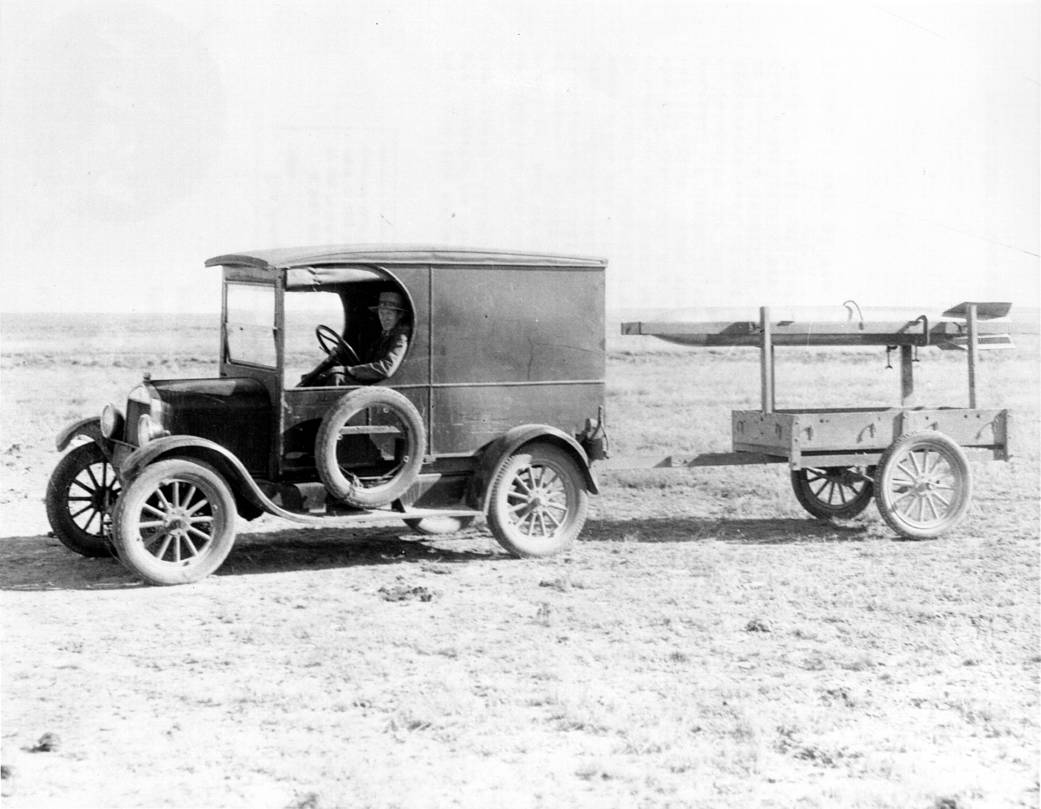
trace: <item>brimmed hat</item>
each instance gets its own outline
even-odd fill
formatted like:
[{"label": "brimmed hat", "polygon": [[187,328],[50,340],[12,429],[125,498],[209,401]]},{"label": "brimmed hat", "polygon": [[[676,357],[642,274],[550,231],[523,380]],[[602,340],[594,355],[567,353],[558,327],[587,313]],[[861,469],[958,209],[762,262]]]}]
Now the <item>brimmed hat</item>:
[{"label": "brimmed hat", "polygon": [[386,291],[380,293],[377,306],[369,307],[370,311],[376,311],[381,308],[388,309],[394,309],[401,312],[406,312],[407,310],[404,305],[405,302],[403,297],[400,293],[392,291]]}]

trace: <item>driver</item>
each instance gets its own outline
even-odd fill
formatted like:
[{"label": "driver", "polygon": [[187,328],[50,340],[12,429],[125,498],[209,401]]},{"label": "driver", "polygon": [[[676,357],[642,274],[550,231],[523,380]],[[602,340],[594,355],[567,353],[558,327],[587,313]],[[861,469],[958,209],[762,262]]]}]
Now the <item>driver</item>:
[{"label": "driver", "polygon": [[377,306],[369,308],[378,315],[382,331],[378,339],[370,348],[367,362],[344,367],[348,383],[351,379],[363,382],[371,382],[386,379],[394,374],[405,355],[411,334],[411,330],[405,321],[407,313],[403,296],[398,292],[386,291],[380,293]]},{"label": "driver", "polygon": [[[328,348],[319,334],[319,343],[329,355],[310,372],[302,376],[298,387],[321,386],[335,386],[374,382],[388,378],[395,373],[406,352],[411,334],[411,330],[407,322],[408,314],[403,296],[398,292],[389,291],[380,293],[378,306],[368,307],[378,315],[382,330],[378,339],[369,347],[363,363],[340,337],[341,344],[332,349]],[[326,338],[336,333],[327,326],[319,326],[317,331],[327,330]],[[350,358],[354,359],[356,364],[345,366],[341,364]]]}]

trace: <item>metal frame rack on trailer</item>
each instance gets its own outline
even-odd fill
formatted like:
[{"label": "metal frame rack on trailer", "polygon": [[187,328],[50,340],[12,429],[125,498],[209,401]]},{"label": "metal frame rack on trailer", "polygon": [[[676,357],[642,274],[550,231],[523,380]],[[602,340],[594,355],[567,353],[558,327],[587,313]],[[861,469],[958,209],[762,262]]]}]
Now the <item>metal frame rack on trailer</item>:
[{"label": "metal frame rack on trailer", "polygon": [[[699,323],[677,322],[626,322],[620,327],[623,335],[651,335],[679,344],[710,347],[755,346],[760,350],[761,410],[732,410],[732,452],[668,457],[651,465],[660,469],[787,462],[797,500],[812,516],[851,518],[865,509],[873,497],[884,520],[894,531],[907,538],[931,538],[946,532],[964,517],[972,498],[972,475],[968,458],[1008,460],[1010,411],[977,407],[976,371],[981,349],[1013,348],[1010,334],[1029,331],[1001,321],[1012,307],[1009,303],[964,302],[944,312],[934,324],[924,315],[908,321],[865,323],[862,318],[845,322],[772,320],[767,306],[759,309],[759,321]],[[893,408],[775,408],[775,350],[776,346],[881,346],[900,353],[901,406]],[[968,368],[968,407],[920,407],[915,404],[914,365],[917,348],[965,349]]]}]

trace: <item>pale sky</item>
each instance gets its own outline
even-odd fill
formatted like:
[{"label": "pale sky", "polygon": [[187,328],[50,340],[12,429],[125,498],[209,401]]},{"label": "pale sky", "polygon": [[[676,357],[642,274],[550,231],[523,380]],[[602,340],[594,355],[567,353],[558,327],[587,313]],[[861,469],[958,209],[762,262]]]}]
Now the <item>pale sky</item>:
[{"label": "pale sky", "polygon": [[1039,97],[1039,7],[1037,3],[897,3],[495,2],[471,0],[287,2],[0,0],[3,133],[0,243],[3,277],[0,311],[211,311],[219,308],[217,271],[201,266],[208,256],[242,249],[322,243],[419,243],[524,249],[607,257],[610,309],[751,305],[830,305],[852,297],[864,306],[949,305],[968,298],[1038,305],[1041,156]]}]

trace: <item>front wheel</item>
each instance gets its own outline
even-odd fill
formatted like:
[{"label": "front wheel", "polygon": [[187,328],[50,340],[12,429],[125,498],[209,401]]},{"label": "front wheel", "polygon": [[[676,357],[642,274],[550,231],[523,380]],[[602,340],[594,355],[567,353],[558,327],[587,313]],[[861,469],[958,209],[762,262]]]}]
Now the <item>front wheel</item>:
[{"label": "front wheel", "polygon": [[947,531],[963,518],[971,499],[971,471],[964,451],[953,441],[940,433],[920,432],[902,436],[884,452],[877,467],[875,483],[876,501],[880,513],[887,524],[900,535],[913,539],[933,538]]},{"label": "front wheel", "polygon": [[170,585],[195,582],[216,571],[230,552],[235,538],[235,502],[229,487],[218,473],[205,464],[183,459],[173,459],[155,463],[130,482],[117,503],[113,516],[113,539],[122,562],[132,571],[151,584]]},{"label": "front wheel", "polygon": [[862,475],[847,467],[828,467],[824,468],[805,468],[791,471],[791,483],[798,501],[808,513],[820,519],[851,518],[859,514],[869,505],[873,495],[872,477],[875,471],[872,466]]},{"label": "front wheel", "polygon": [[47,517],[55,536],[68,548],[86,557],[110,557],[113,552],[109,539],[111,533],[110,512],[120,493],[120,483],[102,450],[92,442],[76,447],[63,456],[55,468],[48,483],[45,500]]},{"label": "front wheel", "polygon": [[566,549],[579,534],[586,520],[588,500],[581,469],[569,453],[552,444],[537,442],[521,448],[505,462],[492,484],[488,518],[489,527],[499,544],[511,554],[520,557],[543,557],[552,555]]}]

